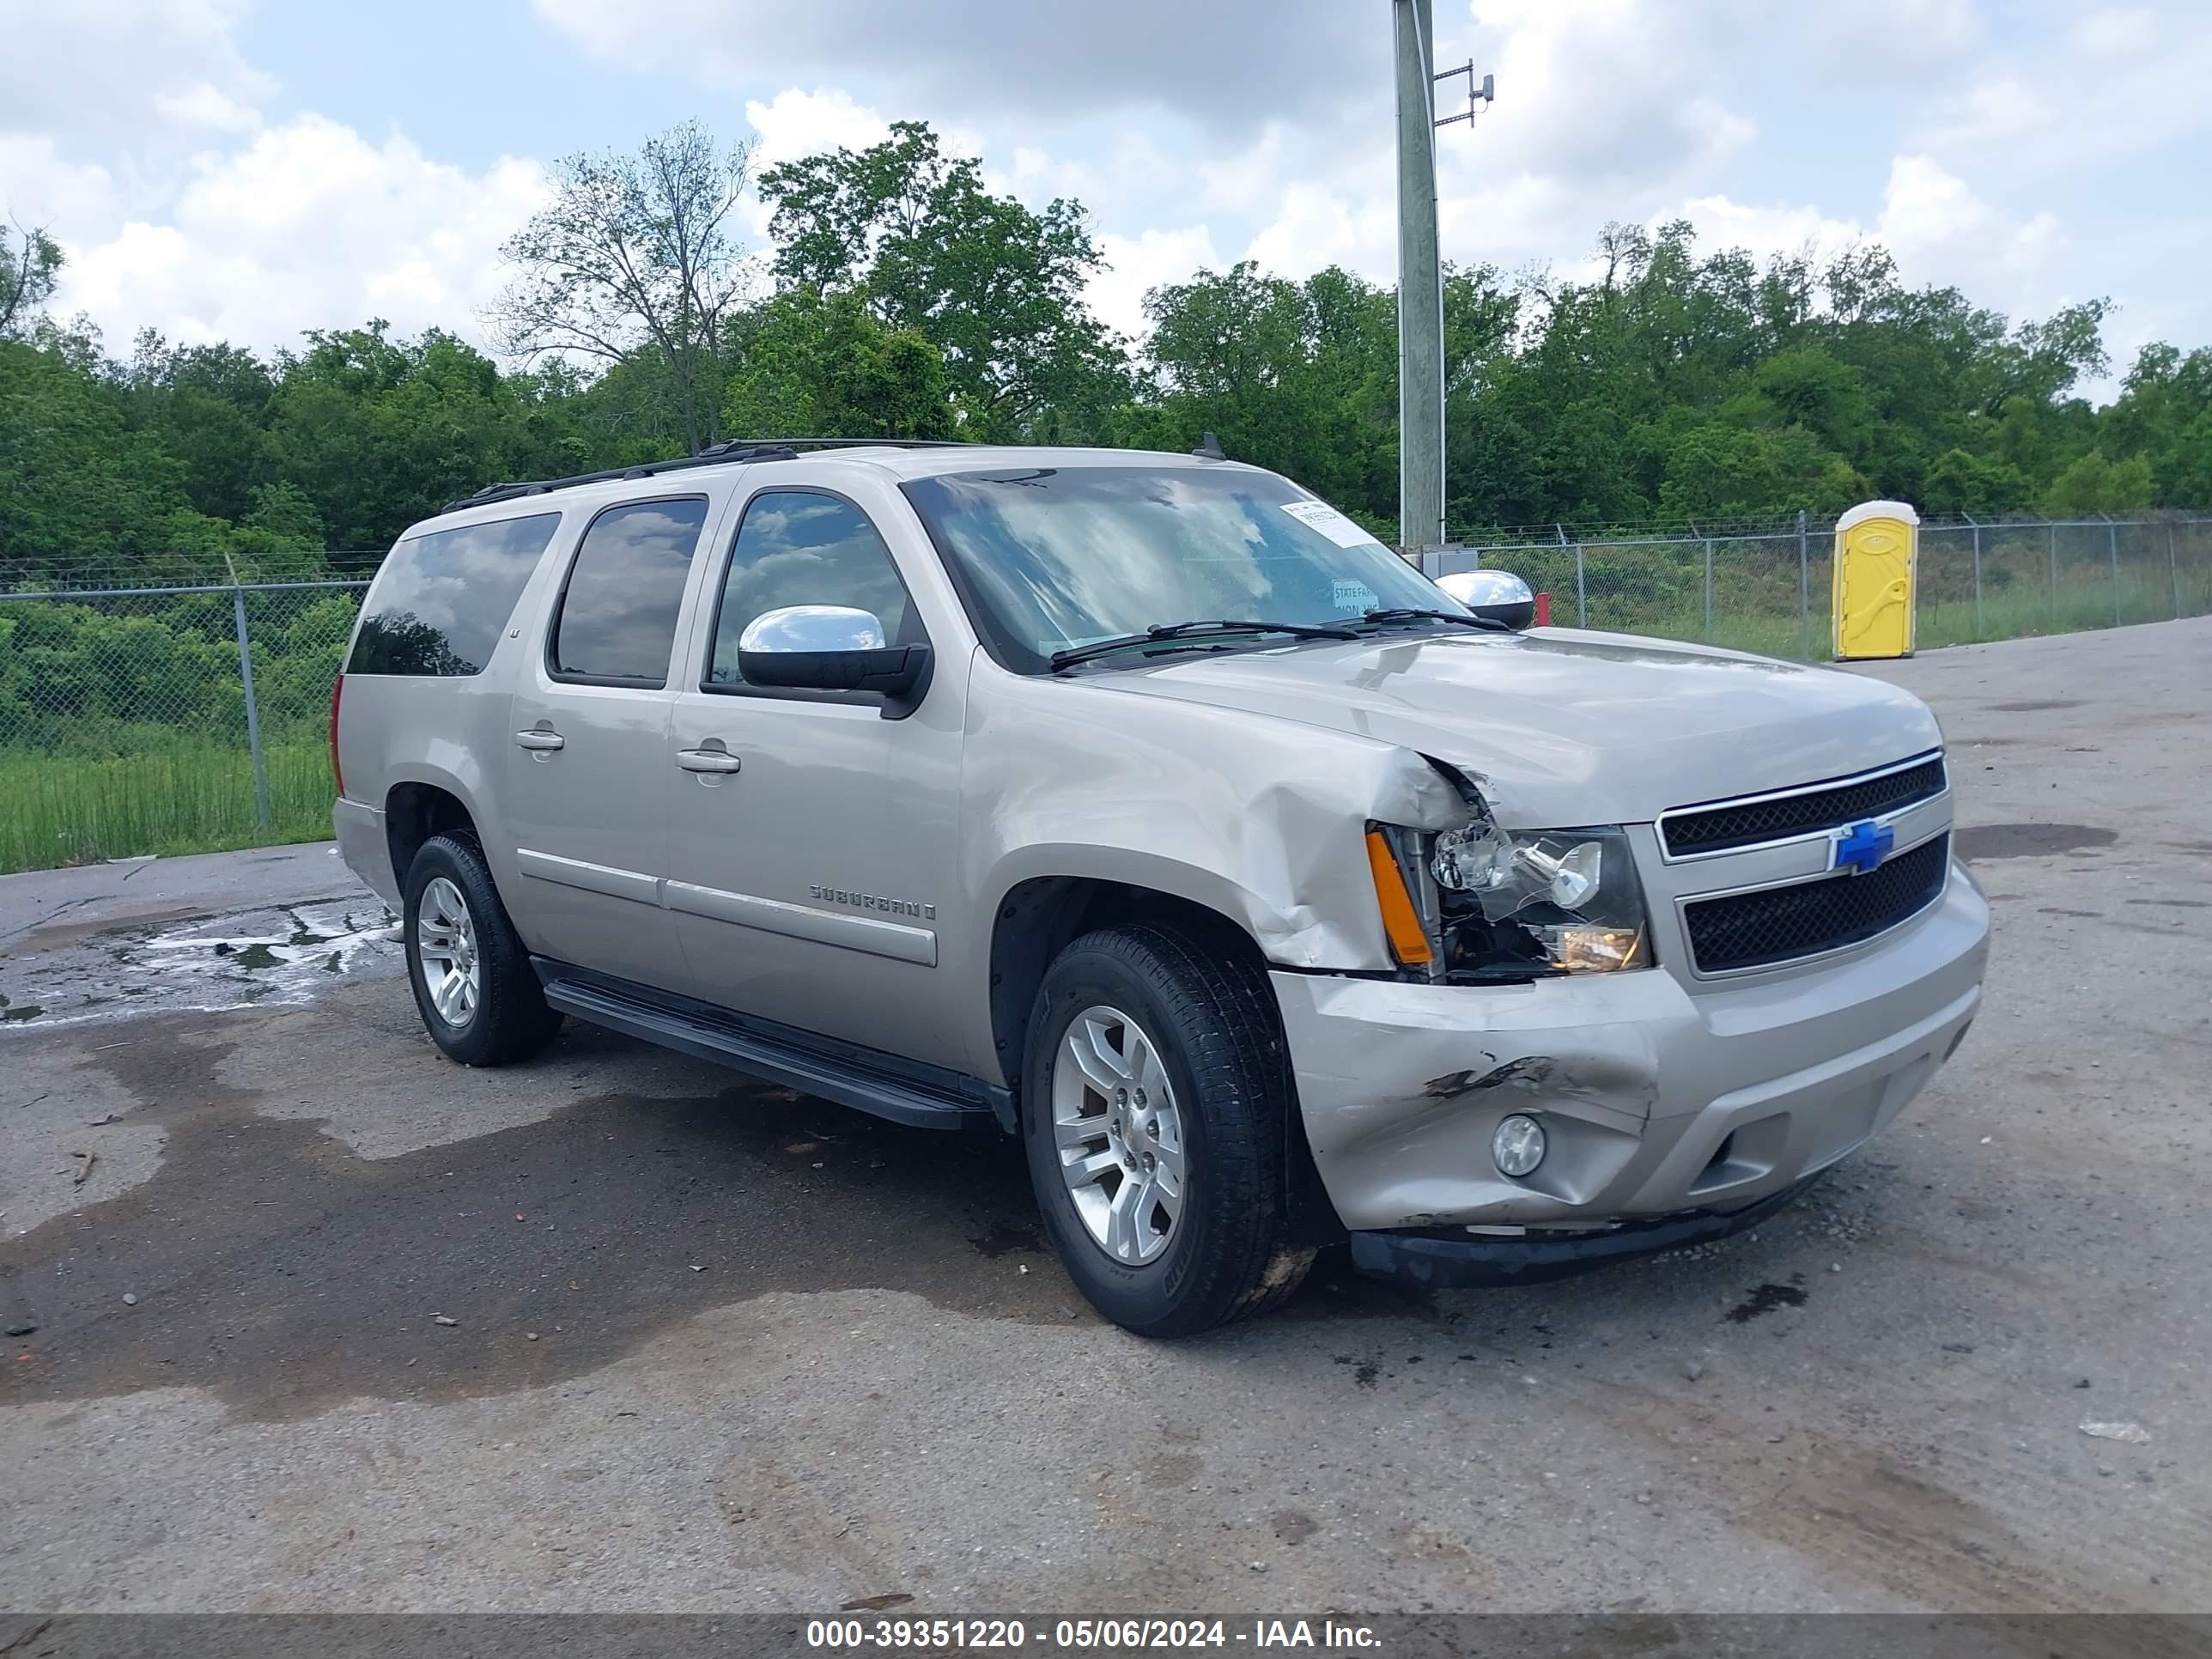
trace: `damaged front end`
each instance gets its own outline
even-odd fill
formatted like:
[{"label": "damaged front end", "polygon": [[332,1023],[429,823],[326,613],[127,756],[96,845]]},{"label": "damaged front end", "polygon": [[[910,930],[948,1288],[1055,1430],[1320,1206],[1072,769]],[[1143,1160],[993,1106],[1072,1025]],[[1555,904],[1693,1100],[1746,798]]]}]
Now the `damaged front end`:
[{"label": "damaged front end", "polygon": [[[1423,927],[1424,939],[1404,949],[1393,936],[1394,952],[1401,968],[1418,969],[1431,981],[1457,984],[1514,984],[1563,975],[1615,972],[1650,966],[1652,958],[1644,899],[1627,836],[1620,826],[1594,826],[1532,832],[1508,830],[1499,826],[1475,784],[1449,767],[1431,762],[1459,793],[1469,816],[1465,824],[1440,831],[1379,823],[1370,831],[1389,850],[1391,871],[1377,870],[1378,889],[1385,890],[1393,874]],[[1380,892],[1387,916],[1396,896]]]},{"label": "damaged front end", "polygon": [[1914,923],[1818,970],[1706,983],[1658,958],[1680,937],[1669,913],[1656,928],[1645,896],[1663,862],[1651,825],[1509,830],[1486,797],[1485,781],[1431,762],[1467,808],[1463,824],[1370,823],[1369,861],[1395,968],[1383,973],[1273,972],[1313,1164],[1365,1268],[1437,1285],[1537,1276],[1723,1234],[1750,1224],[1894,1118],[1950,1053],[1978,1005],[1987,908],[1963,881]]}]

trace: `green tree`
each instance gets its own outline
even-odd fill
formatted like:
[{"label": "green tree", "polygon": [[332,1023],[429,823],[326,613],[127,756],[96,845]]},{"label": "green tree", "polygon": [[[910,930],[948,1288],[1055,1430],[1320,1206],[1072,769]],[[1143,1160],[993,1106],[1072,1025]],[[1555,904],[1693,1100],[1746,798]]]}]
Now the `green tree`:
[{"label": "green tree", "polygon": [[369,568],[408,525],[489,483],[509,478],[544,475],[544,434],[534,432],[514,382],[485,356],[451,334],[434,329],[412,340],[392,337],[384,321],[374,320],[362,329],[310,331],[306,353],[280,358],[278,383],[269,406],[267,442],[274,472],[309,502],[335,547],[364,556]]},{"label": "green tree", "polygon": [[57,287],[64,258],[59,246],[42,228],[26,228],[11,220],[12,230],[0,227],[0,338],[14,337],[27,330]]},{"label": "green tree", "polygon": [[946,438],[954,431],[941,354],[916,330],[886,325],[855,294],[797,288],[782,294],[741,319],[735,331],[737,364],[725,400],[725,426],[734,434]]},{"label": "green tree", "polygon": [[743,146],[724,148],[698,123],[689,123],[647,141],[636,155],[571,155],[556,164],[554,200],[501,246],[519,273],[489,314],[500,348],[527,360],[548,353],[571,355],[607,368],[649,356],[659,369],[658,382],[688,448],[694,452],[719,436],[727,324],[742,297],[746,280],[743,250],[729,224],[748,182],[748,153]]},{"label": "green tree", "polygon": [[2045,495],[2044,509],[2050,516],[2063,518],[2137,512],[2151,506],[2153,483],[2150,462],[2142,456],[2118,461],[2109,461],[2100,450],[2093,450],[2073,461],[2056,477]]},{"label": "green tree", "polygon": [[768,169],[758,180],[761,197],[772,204],[776,276],[786,287],[859,294],[887,325],[915,331],[937,347],[964,433],[984,439],[1029,434],[1049,410],[1079,425],[1116,401],[1125,390],[1121,349],[1086,307],[1084,283],[1103,265],[1079,204],[1055,199],[1039,214],[985,187],[975,158],[946,156],[927,124],[896,122],[888,140],[860,152],[843,148]]},{"label": "green tree", "polygon": [[152,330],[139,335],[131,362],[123,372],[132,425],[182,463],[187,500],[200,513],[234,521],[251,511],[256,494],[271,477],[265,433],[268,406],[276,385],[270,368],[250,351],[226,344],[173,347]]},{"label": "green tree", "polygon": [[162,450],[138,441],[128,429],[125,399],[114,385],[93,374],[64,351],[0,340],[0,585],[62,586],[76,580],[111,578],[130,566],[143,568],[165,550],[170,514],[187,507],[181,466]]},{"label": "green tree", "polygon": [[1991,517],[2027,509],[2036,494],[2030,481],[2018,468],[2005,461],[1984,459],[1954,447],[1938,457],[1927,471],[1918,507],[1927,514],[1954,516]]}]

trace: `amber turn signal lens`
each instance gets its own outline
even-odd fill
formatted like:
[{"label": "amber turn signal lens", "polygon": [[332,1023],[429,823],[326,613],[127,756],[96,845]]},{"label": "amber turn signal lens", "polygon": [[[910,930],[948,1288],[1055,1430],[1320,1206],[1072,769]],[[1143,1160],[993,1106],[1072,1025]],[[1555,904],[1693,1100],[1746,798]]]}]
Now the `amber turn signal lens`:
[{"label": "amber turn signal lens", "polygon": [[1432,961],[1432,949],[1395,857],[1382,832],[1370,829],[1366,836],[1369,860],[1384,928],[1395,958],[1402,966],[1425,966]]}]

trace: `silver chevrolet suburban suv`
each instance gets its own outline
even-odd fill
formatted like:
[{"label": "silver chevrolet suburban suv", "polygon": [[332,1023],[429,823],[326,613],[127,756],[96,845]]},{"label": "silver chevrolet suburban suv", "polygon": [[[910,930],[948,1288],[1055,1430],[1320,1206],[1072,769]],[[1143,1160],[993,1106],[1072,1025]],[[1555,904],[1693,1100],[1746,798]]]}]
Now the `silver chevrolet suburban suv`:
[{"label": "silver chevrolet suburban suv", "polygon": [[1951,848],[1952,803],[1938,724],[1918,699],[1873,679],[1716,649],[1566,629],[1527,629],[1526,592],[1507,577],[1464,603],[1291,482],[1201,453],[736,441],[684,462],[485,490],[404,533],[368,593],[332,708],[336,833],[349,864],[400,914],[415,1000],[437,1046],[467,1066],[525,1060],[570,1015],[903,1123],[1019,1135],[1047,1228],[1070,1275],[1103,1315],[1139,1334],[1187,1334],[1276,1304],[1322,1247],[1348,1241],[1356,1267],[1432,1285],[1528,1279],[1738,1230],[1765,1214],[1894,1117],[1960,1042],[1980,997],[1989,911]]}]

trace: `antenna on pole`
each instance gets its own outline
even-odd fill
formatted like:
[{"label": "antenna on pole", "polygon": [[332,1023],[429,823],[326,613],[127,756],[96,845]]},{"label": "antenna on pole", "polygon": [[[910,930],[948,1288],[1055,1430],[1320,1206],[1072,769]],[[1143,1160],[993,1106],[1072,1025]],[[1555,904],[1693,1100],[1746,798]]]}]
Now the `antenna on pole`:
[{"label": "antenna on pole", "polygon": [[[1474,77],[1473,63],[1440,72],[1434,70],[1433,0],[1392,0],[1395,35],[1398,167],[1401,522],[1400,545],[1411,557],[1444,544],[1444,385],[1443,299],[1434,146],[1437,130],[1472,118],[1494,99],[1494,76]],[[1465,113],[1437,118],[1436,85],[1461,74],[1468,77],[1468,105]]]},{"label": "antenna on pole", "polygon": [[1468,106],[1466,112],[1437,119],[1434,125],[1440,128],[1462,121],[1472,122],[1480,109],[1494,102],[1494,75],[1484,74],[1478,82],[1474,76],[1473,59],[1466,64],[1437,73],[1432,79],[1438,84],[1455,76],[1464,75],[1468,81]]}]

